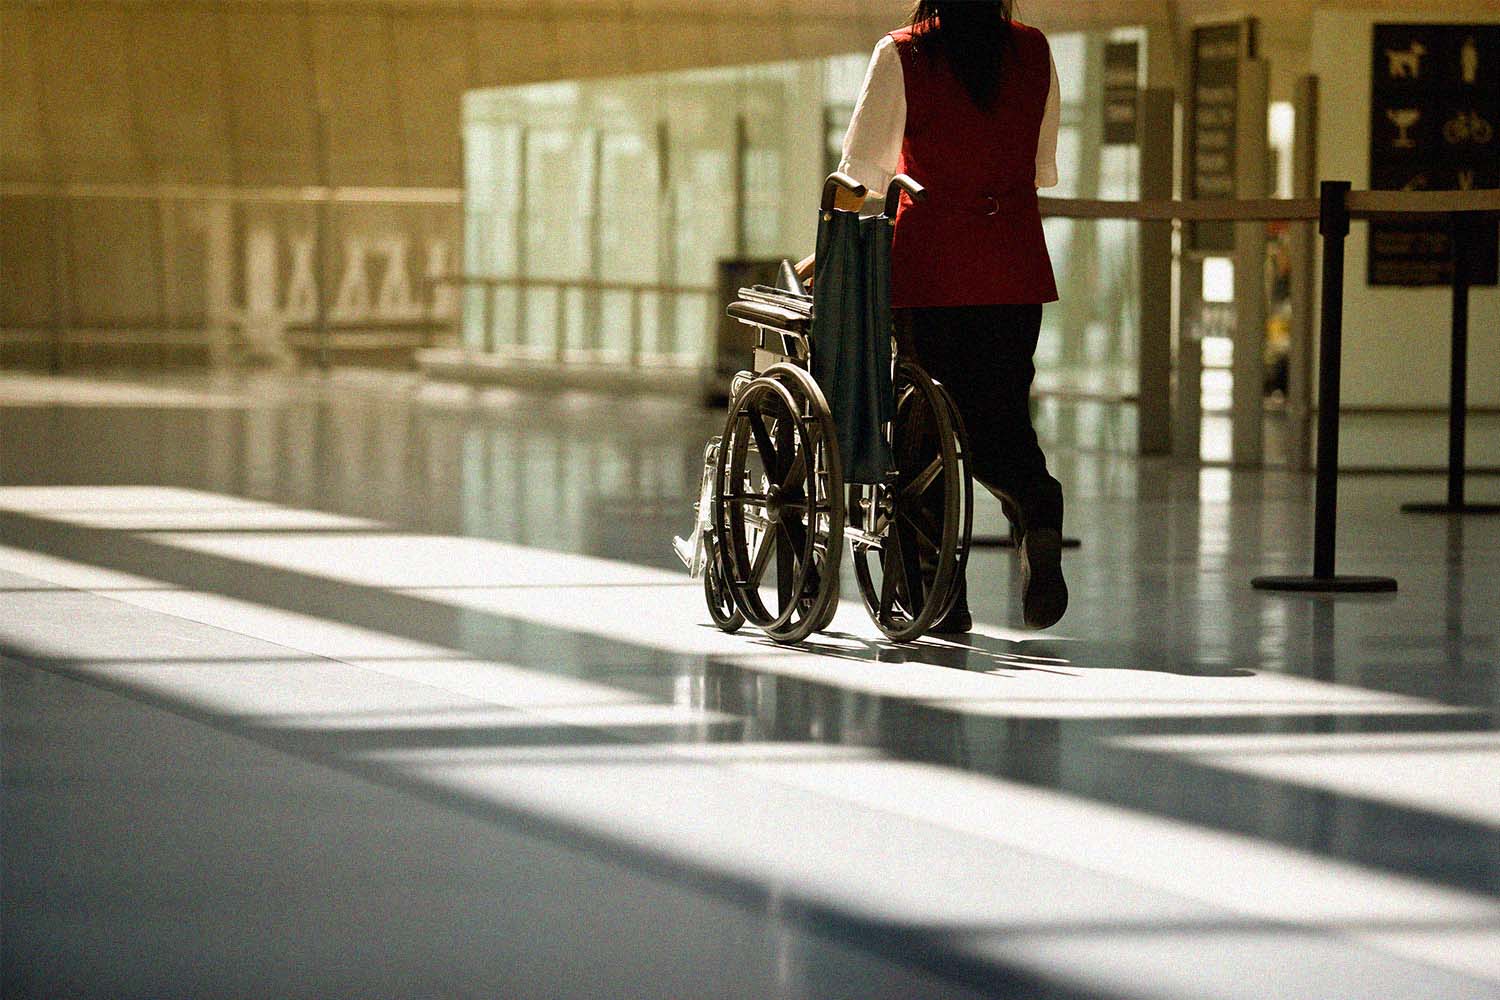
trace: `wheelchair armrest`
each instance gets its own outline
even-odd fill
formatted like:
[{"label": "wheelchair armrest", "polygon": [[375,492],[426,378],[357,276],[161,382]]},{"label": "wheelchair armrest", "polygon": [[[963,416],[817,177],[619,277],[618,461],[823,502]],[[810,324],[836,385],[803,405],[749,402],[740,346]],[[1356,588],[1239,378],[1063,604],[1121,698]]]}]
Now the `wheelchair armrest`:
[{"label": "wheelchair armrest", "polygon": [[792,311],[768,304],[741,300],[737,300],[729,305],[726,310],[727,316],[759,325],[799,332],[808,324],[808,317]]}]

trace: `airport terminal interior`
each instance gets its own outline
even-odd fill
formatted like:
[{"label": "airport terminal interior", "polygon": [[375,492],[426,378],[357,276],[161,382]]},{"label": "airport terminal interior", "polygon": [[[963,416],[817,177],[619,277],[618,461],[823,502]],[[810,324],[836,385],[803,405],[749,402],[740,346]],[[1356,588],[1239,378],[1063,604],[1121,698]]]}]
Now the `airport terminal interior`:
[{"label": "airport terminal interior", "polygon": [[[861,574],[878,545],[851,528],[821,627],[787,643],[753,621],[723,630],[709,533],[736,526],[708,441],[737,431],[756,335],[725,306],[809,252],[874,44],[912,10],[893,0],[0,0],[0,995],[7,997],[1016,998],[1224,1000],[1496,997],[1500,987],[1500,320],[1494,192],[1500,169],[1500,14],[1491,0],[1291,0],[1259,9],[1222,0],[1019,0],[1015,17],[1046,31],[1060,78],[1059,185],[1040,194],[1061,299],[1044,310],[1031,415],[1066,502],[1068,613],[1047,630],[1024,626],[1022,562],[1005,508],[977,488],[967,570],[973,629],[893,640]],[[1329,241],[1327,180],[1398,206]],[[1372,593],[1267,591],[1265,576],[1331,576],[1380,579]],[[752,524],[758,572],[789,558]],[[1329,363],[1341,364],[1339,405],[1319,406]],[[763,459],[769,500],[773,432],[746,446]],[[1327,281],[1332,253],[1346,255],[1342,288]]]}]

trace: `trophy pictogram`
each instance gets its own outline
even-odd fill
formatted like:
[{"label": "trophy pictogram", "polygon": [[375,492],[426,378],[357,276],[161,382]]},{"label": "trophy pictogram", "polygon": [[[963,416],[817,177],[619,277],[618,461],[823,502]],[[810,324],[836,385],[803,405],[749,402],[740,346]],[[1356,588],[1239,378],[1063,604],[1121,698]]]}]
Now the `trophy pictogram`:
[{"label": "trophy pictogram", "polygon": [[1398,130],[1398,135],[1393,141],[1393,146],[1397,148],[1410,149],[1415,148],[1416,143],[1410,136],[1410,130],[1420,121],[1422,114],[1420,110],[1415,108],[1405,108],[1401,109],[1388,109],[1385,116]]}]

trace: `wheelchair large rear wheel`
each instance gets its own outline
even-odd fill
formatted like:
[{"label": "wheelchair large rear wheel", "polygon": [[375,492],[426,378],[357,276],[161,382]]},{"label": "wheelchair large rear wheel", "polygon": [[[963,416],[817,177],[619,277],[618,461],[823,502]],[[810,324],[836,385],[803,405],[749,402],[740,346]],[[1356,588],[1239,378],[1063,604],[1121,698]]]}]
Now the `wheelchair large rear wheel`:
[{"label": "wheelchair large rear wheel", "polygon": [[790,365],[775,365],[749,384],[732,400],[715,476],[712,509],[722,578],[743,616],[780,643],[799,643],[828,620],[831,603],[836,603],[844,521],[843,484],[831,415],[815,382],[802,370]]},{"label": "wheelchair large rear wheel", "polygon": [[968,464],[968,445],[960,417],[948,394],[915,363],[901,362],[895,377],[896,408],[890,434],[897,471],[882,484],[850,486],[849,503],[853,523],[879,542],[871,545],[858,540],[853,547],[855,577],[872,619],[890,640],[907,643],[920,637],[955,605],[967,557],[972,526],[972,479]]},{"label": "wheelchair large rear wheel", "polygon": [[728,586],[724,573],[723,563],[718,554],[719,545],[711,532],[705,532],[708,549],[703,574],[704,596],[711,619],[716,627],[727,633],[734,633],[744,625],[745,618],[736,605],[734,597]]},{"label": "wheelchair large rear wheel", "polygon": [[972,530],[974,495],[974,482],[969,464],[969,438],[959,410],[950,393],[941,383],[935,383],[948,410],[953,432],[955,454],[959,467],[960,496],[959,533],[956,554],[956,568],[948,599],[934,623],[942,620],[953,607],[963,592],[963,582],[966,576],[967,563],[972,544]]}]

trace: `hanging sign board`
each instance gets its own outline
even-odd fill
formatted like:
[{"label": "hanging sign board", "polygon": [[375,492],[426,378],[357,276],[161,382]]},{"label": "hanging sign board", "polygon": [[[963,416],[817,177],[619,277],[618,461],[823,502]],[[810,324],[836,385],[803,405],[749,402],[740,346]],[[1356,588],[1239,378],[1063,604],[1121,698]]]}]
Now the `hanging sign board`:
[{"label": "hanging sign board", "polygon": [[[1236,164],[1240,62],[1255,57],[1256,21],[1249,19],[1238,22],[1197,27],[1192,32],[1192,77],[1187,118],[1185,194],[1191,199],[1233,199],[1236,195]],[[1190,248],[1202,252],[1227,254],[1234,250],[1234,232],[1232,222],[1191,223],[1187,227]]]},{"label": "hanging sign board", "polygon": [[[1377,190],[1468,190],[1500,188],[1500,24],[1476,25],[1422,24],[1377,24],[1374,29],[1371,116],[1370,183]],[[1448,285],[1451,279],[1451,236],[1446,216],[1371,222],[1367,278],[1371,285],[1423,286]],[[1491,222],[1471,252],[1471,282],[1483,285],[1497,284],[1497,227]]]},{"label": "hanging sign board", "polygon": [[1137,140],[1137,109],[1139,78],[1139,44],[1134,42],[1107,43],[1104,52],[1104,114],[1103,143],[1133,145]]}]

